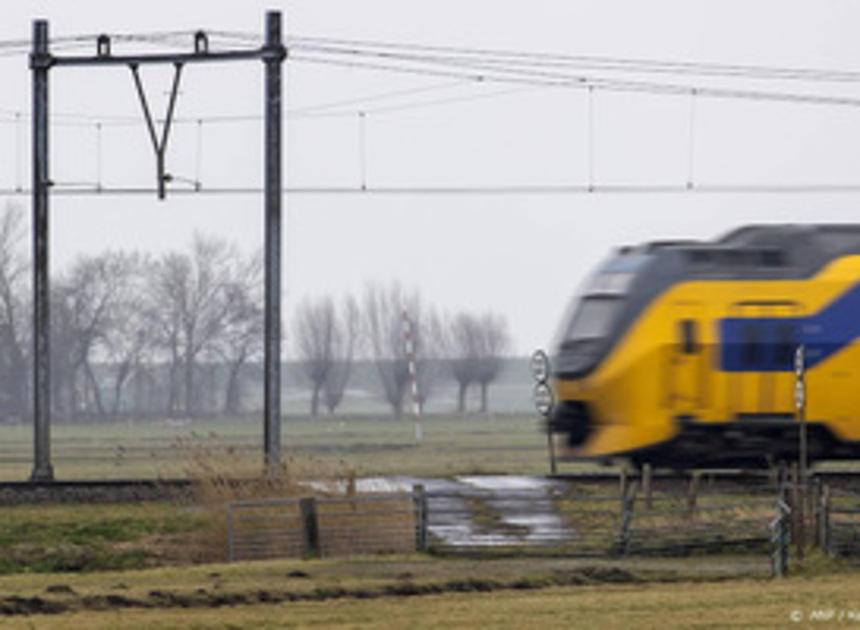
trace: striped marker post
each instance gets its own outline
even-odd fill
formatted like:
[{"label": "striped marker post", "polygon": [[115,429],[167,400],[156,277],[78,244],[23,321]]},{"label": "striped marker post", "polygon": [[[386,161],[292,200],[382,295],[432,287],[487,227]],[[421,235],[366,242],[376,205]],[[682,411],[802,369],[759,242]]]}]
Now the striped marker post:
[{"label": "striped marker post", "polygon": [[423,437],[421,425],[421,406],[419,400],[417,380],[417,371],[415,355],[415,348],[413,326],[405,308],[402,313],[404,345],[405,352],[408,368],[410,383],[414,417],[415,417],[415,437],[416,443],[420,443]]}]

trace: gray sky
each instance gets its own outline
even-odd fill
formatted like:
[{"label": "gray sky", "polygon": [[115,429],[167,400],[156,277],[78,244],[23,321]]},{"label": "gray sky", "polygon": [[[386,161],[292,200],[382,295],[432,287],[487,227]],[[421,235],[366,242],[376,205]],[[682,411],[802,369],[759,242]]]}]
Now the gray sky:
[{"label": "gray sky", "polygon": [[[442,310],[490,309],[507,314],[518,352],[547,342],[574,288],[613,246],[650,239],[686,236],[707,238],[752,221],[854,221],[858,194],[698,194],[416,196],[295,196],[286,198],[285,297],[288,305],[307,295],[360,291],[365,282],[397,279],[418,289]],[[291,186],[359,184],[361,176],[358,109],[366,108],[366,172],[368,185],[583,184],[592,170],[596,184],[684,184],[689,168],[691,97],[596,91],[593,98],[593,162],[589,168],[588,96],[583,90],[476,84],[437,78],[333,68],[297,62],[287,63],[287,108],[292,109],[404,89],[432,87],[427,93],[343,107],[339,117],[288,119],[286,180]],[[611,2],[385,1],[221,2],[112,2],[79,0],[5,3],[0,40],[29,38],[32,18],[49,17],[53,36],[103,32],[147,32],[203,28],[260,33],[266,8],[282,9],[289,34],[570,54],[847,70],[860,69],[859,4],[855,2],[715,1]],[[860,108],[695,98],[693,173],[696,184],[860,183]],[[54,266],[61,266],[80,253],[122,248],[157,252],[186,245],[195,230],[234,239],[248,251],[262,242],[261,197],[175,197],[160,203],[154,197],[54,198],[52,205]],[[97,177],[95,120],[101,116],[138,116],[139,108],[127,69],[53,70],[51,107],[55,113],[92,115],[92,125],[52,128],[52,177],[58,182],[93,182]],[[187,118],[262,112],[261,68],[259,63],[187,67],[176,115]],[[261,122],[252,122],[204,126],[200,174],[204,185],[260,185]],[[154,161],[142,123],[103,130],[101,180],[106,185],[148,185],[154,181]],[[860,97],[856,83],[759,82],[682,77],[676,83]],[[25,56],[0,57],[0,111],[28,111],[29,83]],[[0,126],[0,189],[29,179],[28,158],[16,149],[30,132],[2,122]],[[192,178],[197,171],[195,124],[178,125],[170,141],[169,171]],[[170,76],[167,71],[147,70],[144,74],[156,112],[163,111]],[[427,102],[474,95],[487,97],[433,105]],[[417,103],[425,106],[388,112],[373,109]]]}]

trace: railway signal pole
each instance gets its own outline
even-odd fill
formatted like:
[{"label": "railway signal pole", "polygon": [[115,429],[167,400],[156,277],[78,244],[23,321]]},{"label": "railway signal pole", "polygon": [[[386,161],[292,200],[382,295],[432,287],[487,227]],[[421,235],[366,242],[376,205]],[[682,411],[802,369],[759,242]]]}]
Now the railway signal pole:
[{"label": "railway signal pole", "polygon": [[[280,468],[281,420],[280,380],[281,346],[281,328],[282,128],[282,65],[288,53],[283,43],[281,12],[271,11],[266,14],[264,45],[258,48],[210,51],[206,34],[201,31],[194,35],[193,51],[126,55],[112,54],[110,36],[102,35],[96,39],[95,55],[55,56],[50,53],[47,20],[34,20],[30,68],[32,72],[33,234],[34,361],[34,463],[31,477],[32,481],[51,481],[54,476],[50,453],[50,317],[48,213],[50,188],[48,140],[49,124],[48,95],[50,69],[63,66],[126,66],[131,70],[156,155],[158,198],[164,199],[168,191],[166,184],[172,179],[165,169],[165,155],[181,70],[187,64],[261,59],[265,67],[264,148],[265,175],[264,196],[265,285],[264,310],[264,420],[263,443],[265,468],[271,474]],[[159,140],[138,73],[140,65],[173,64],[175,73],[168,114]]]},{"label": "railway signal pole", "polygon": [[797,347],[794,362],[796,382],[795,383],[795,403],[799,425],[799,462],[801,483],[805,485],[807,482],[808,468],[808,451],[806,413],[805,361],[805,346],[802,344]]},{"label": "railway signal pole", "polygon": [[548,355],[543,350],[537,349],[530,358],[530,367],[535,383],[533,390],[533,401],[538,412],[543,416],[546,423],[548,452],[550,461],[550,473],[553,475],[557,474],[557,464],[553,436],[553,430],[551,416],[555,405],[555,401],[552,389],[548,381],[551,377],[552,372]]},{"label": "railway signal pole", "polygon": [[795,378],[795,403],[797,419],[799,426],[799,473],[795,480],[797,488],[794,494],[796,499],[794,507],[797,515],[797,552],[799,560],[803,558],[805,542],[805,518],[808,483],[808,452],[806,410],[805,363],[805,346],[802,344],[797,347],[794,358]]}]

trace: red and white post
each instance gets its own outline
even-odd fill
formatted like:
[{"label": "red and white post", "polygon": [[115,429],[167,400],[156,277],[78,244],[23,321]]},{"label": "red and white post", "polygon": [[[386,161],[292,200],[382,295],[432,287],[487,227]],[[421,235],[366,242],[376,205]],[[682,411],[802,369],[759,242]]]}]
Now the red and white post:
[{"label": "red and white post", "polygon": [[411,321],[405,308],[402,313],[404,345],[405,354],[407,362],[409,375],[414,417],[415,417],[415,439],[417,443],[421,442],[423,437],[421,425],[421,407],[419,399],[417,380],[417,370],[415,354],[414,329]]}]

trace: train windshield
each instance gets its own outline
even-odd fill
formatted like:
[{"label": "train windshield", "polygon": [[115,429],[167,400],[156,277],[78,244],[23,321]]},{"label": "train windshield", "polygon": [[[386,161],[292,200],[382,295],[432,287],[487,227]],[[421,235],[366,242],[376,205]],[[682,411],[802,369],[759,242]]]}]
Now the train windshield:
[{"label": "train windshield", "polygon": [[655,259],[651,254],[631,252],[614,255],[601,265],[595,274],[588,278],[580,289],[579,294],[570,304],[553,339],[553,345],[561,350],[574,350],[578,353],[587,353],[587,348],[594,348],[599,341],[608,337],[622,310],[637,278],[641,277],[648,263]]},{"label": "train windshield", "polygon": [[562,343],[580,340],[602,338],[607,336],[622,303],[622,299],[617,296],[595,296],[582,299],[574,313],[561,339]]}]

